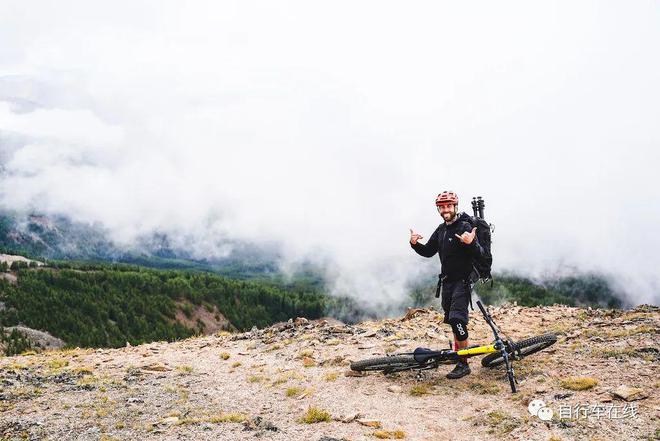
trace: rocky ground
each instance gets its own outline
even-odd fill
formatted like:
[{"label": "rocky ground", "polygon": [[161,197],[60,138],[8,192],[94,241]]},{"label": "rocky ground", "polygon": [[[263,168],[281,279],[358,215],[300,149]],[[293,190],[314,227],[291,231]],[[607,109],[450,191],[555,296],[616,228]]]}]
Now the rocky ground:
[{"label": "rocky ground", "polygon": [[[354,376],[348,366],[351,361],[424,347],[447,348],[451,329],[442,323],[442,314],[433,309],[413,310],[405,317],[348,326],[332,320],[296,320],[241,334],[227,332],[170,343],[160,342],[118,349],[82,349],[47,351],[37,354],[0,358],[0,439],[132,439],[308,440],[312,441],[394,439],[427,440],[472,440],[495,439],[538,440],[591,440],[658,439],[659,403],[660,309],[647,306],[628,311],[573,308],[560,306],[525,308],[509,305],[490,309],[504,333],[514,340],[551,331],[558,333],[559,341],[552,347],[515,364],[520,392],[512,395],[502,370],[482,368],[477,357],[471,360],[472,375],[453,381],[444,376],[452,367],[444,365],[418,380],[414,372]],[[478,311],[473,311],[469,326],[472,343],[492,343],[492,334]],[[528,403],[539,398],[553,414],[547,422],[529,412]]]}]

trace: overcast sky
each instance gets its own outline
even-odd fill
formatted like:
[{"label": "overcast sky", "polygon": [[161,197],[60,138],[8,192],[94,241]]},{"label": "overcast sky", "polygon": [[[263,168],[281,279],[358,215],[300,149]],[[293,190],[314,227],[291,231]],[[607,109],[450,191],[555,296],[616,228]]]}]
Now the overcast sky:
[{"label": "overcast sky", "polygon": [[52,2],[2,1],[0,13],[0,204],[14,209],[66,214],[81,222],[102,222],[118,242],[130,245],[138,235],[154,231],[167,232],[204,256],[222,252],[210,245],[226,238],[281,243],[287,256],[282,266],[289,268],[301,259],[321,257],[336,262],[329,270],[337,290],[373,300],[401,298],[407,280],[440,265],[437,258],[425,260],[409,248],[409,227],[428,238],[441,220],[433,205],[436,194],[448,188],[458,192],[465,212],[473,195],[485,196],[487,219],[496,225],[493,248],[495,270],[518,270],[534,276],[579,270],[606,272],[637,302],[660,302],[660,195],[657,175],[660,141],[660,5],[657,1],[475,2],[251,2],[229,2]]}]

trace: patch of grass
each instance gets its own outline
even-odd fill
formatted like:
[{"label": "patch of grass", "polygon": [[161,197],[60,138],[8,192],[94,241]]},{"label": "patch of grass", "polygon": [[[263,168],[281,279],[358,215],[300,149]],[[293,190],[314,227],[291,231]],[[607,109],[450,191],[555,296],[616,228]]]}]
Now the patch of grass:
[{"label": "patch of grass", "polygon": [[596,328],[584,330],[584,335],[589,337],[594,336],[604,337],[605,338],[610,339],[633,336],[639,334],[651,334],[660,333],[660,330],[650,325],[643,325],[628,329],[623,328],[611,329]]},{"label": "patch of grass", "polygon": [[650,319],[653,317],[653,313],[647,312],[634,312],[630,311],[628,312],[624,312],[621,317],[625,320],[644,319]]},{"label": "patch of grass", "polygon": [[561,380],[560,384],[563,388],[576,391],[592,389],[594,387],[598,384],[598,380],[594,378],[590,377],[568,377]]},{"label": "patch of grass", "polygon": [[20,386],[15,388],[14,388],[9,391],[12,399],[19,398],[33,398],[39,396],[43,394],[43,390],[39,387],[27,386]]},{"label": "patch of grass", "polygon": [[306,358],[307,357],[312,357],[313,355],[313,350],[309,349],[303,349],[298,353],[297,358],[302,359]]},{"label": "patch of grass", "polygon": [[190,396],[190,391],[187,389],[181,386],[177,387],[177,392],[179,397],[176,401],[177,404],[184,404],[188,403]]},{"label": "patch of grass", "polygon": [[58,350],[46,351],[41,354],[48,356],[55,357],[69,356],[75,358],[81,355],[94,353],[95,349],[93,348],[63,348]]},{"label": "patch of grass", "polygon": [[220,358],[223,358],[221,359],[226,360],[230,358],[230,354],[227,352],[223,352],[221,353],[220,354]]},{"label": "patch of grass", "polygon": [[306,412],[299,420],[299,422],[307,424],[311,424],[321,422],[326,422],[331,420],[331,416],[330,413],[322,409],[315,407],[309,407]]},{"label": "patch of grass", "polygon": [[48,367],[52,369],[59,369],[65,367],[69,365],[69,361],[64,359],[59,358],[55,358],[57,359],[50,360],[47,364]]},{"label": "patch of grass", "polygon": [[264,381],[265,378],[263,376],[257,375],[251,375],[246,379],[251,383],[255,383]]},{"label": "patch of grass", "polygon": [[95,386],[99,383],[99,379],[93,375],[87,375],[89,376],[84,376],[81,378],[77,380],[76,384],[79,386]]},{"label": "patch of grass", "polygon": [[428,394],[431,392],[431,388],[429,384],[425,383],[420,383],[412,386],[409,392],[411,396],[420,396]]},{"label": "patch of grass", "polygon": [[274,386],[285,383],[286,382],[293,378],[304,379],[304,376],[301,375],[294,371],[287,371],[279,374],[275,380],[273,382],[273,386]]},{"label": "patch of grass", "polygon": [[566,322],[558,322],[549,327],[551,328],[547,331],[552,332],[558,334],[565,334],[570,330],[574,329],[574,324]]},{"label": "patch of grass", "polygon": [[373,434],[376,438],[383,439],[404,439],[406,435],[404,431],[400,430],[390,431],[382,430],[378,430],[373,433]]},{"label": "patch of grass", "polygon": [[602,348],[594,351],[596,353],[601,357],[606,358],[610,358],[623,359],[635,356],[637,351],[633,348]]},{"label": "patch of grass", "polygon": [[115,407],[116,402],[112,401],[108,401],[107,397],[103,397],[100,404],[96,404],[94,407],[95,413],[97,417],[102,418],[107,416],[111,414]]},{"label": "patch of grass", "polygon": [[493,432],[497,432],[502,435],[509,433],[521,424],[520,419],[504,412],[500,411],[492,411],[487,413],[485,423],[490,427]]},{"label": "patch of grass", "polygon": [[25,370],[29,369],[30,365],[26,364],[14,362],[0,368],[3,370]]},{"label": "patch of grass", "polygon": [[487,383],[479,382],[472,382],[474,383],[469,383],[468,388],[478,393],[484,395],[496,395],[500,393],[501,389],[499,385],[493,382],[485,382]]},{"label": "patch of grass", "polygon": [[83,376],[86,375],[92,375],[93,373],[93,368],[85,366],[81,366],[83,367],[78,367],[70,369],[69,372],[70,372],[75,375],[75,374]]},{"label": "patch of grass", "polygon": [[239,361],[235,361],[237,362],[232,363],[231,367],[234,368],[241,366],[243,364]]},{"label": "patch of grass", "polygon": [[397,351],[399,348],[395,345],[387,345],[389,346],[385,347],[384,351],[386,354],[393,353],[397,352]]},{"label": "patch of grass", "polygon": [[336,372],[329,372],[324,375],[324,380],[330,382],[336,381],[336,378],[337,380],[339,374]]},{"label": "patch of grass", "polygon": [[186,365],[181,365],[176,368],[176,370],[179,372],[183,374],[192,373],[194,370],[192,366]]},{"label": "patch of grass", "polygon": [[287,388],[285,393],[287,397],[294,397],[298,396],[302,394],[304,390],[302,387],[290,387],[288,388]]},{"label": "patch of grass", "polygon": [[214,423],[228,423],[226,422],[239,423],[244,421],[248,418],[244,415],[239,413],[221,413],[219,414],[210,416],[207,422]]}]

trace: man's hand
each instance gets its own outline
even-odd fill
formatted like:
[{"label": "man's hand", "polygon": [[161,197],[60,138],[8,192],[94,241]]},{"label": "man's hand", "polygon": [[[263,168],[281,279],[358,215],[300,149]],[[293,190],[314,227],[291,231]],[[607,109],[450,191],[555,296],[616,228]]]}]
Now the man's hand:
[{"label": "man's hand", "polygon": [[455,236],[461,240],[464,244],[468,244],[468,245],[472,243],[476,235],[476,227],[474,227],[471,232],[466,232],[462,233],[462,235],[455,234]]},{"label": "man's hand", "polygon": [[416,244],[418,240],[423,239],[423,236],[420,235],[416,233],[415,234],[411,228],[410,231],[411,235],[410,239],[410,243],[412,244]]}]

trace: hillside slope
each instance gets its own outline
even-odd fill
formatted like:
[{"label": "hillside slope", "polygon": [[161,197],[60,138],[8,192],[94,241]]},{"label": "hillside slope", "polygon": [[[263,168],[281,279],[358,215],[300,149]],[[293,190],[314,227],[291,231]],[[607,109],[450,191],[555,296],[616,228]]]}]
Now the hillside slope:
[{"label": "hillside slope", "polygon": [[[660,413],[658,360],[659,356],[660,309],[646,305],[630,311],[589,309],[555,306],[525,308],[509,305],[490,309],[496,322],[513,340],[554,330],[561,336],[556,345],[515,364],[520,392],[512,396],[501,370],[482,369],[477,358],[471,360],[472,374],[456,381],[444,378],[451,365],[430,371],[420,382],[412,371],[386,376],[379,373],[350,377],[348,363],[393,351],[402,352],[419,346],[446,348],[451,328],[442,324],[442,315],[432,308],[417,311],[412,318],[364,322],[352,327],[330,319],[311,321],[300,319],[242,333],[227,332],[170,343],[160,342],[116,349],[49,351],[39,354],[0,358],[0,439],[25,436],[34,439],[201,439],[244,440],[260,437],[275,440],[371,440],[389,436],[415,440],[481,440],[486,439],[561,440],[656,439]],[[592,416],[559,419],[560,406],[611,406],[624,414],[622,418]],[[474,311],[469,324],[472,343],[489,343],[493,337],[483,319]],[[555,412],[552,420],[545,422],[527,411],[528,402],[539,398]],[[642,390],[628,390],[628,402],[611,394],[622,385]],[[307,423],[300,421],[305,415],[326,421]]]}]

